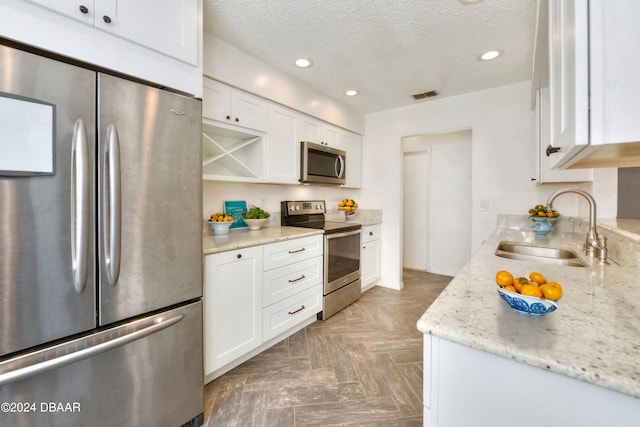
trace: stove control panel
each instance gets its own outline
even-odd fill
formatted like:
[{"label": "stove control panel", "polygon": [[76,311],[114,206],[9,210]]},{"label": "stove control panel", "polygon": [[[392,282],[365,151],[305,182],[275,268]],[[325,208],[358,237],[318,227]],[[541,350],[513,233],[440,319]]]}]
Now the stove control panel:
[{"label": "stove control panel", "polygon": [[285,216],[297,215],[320,214],[324,214],[326,210],[325,200],[315,200],[313,201],[285,201],[281,202],[282,212]]}]

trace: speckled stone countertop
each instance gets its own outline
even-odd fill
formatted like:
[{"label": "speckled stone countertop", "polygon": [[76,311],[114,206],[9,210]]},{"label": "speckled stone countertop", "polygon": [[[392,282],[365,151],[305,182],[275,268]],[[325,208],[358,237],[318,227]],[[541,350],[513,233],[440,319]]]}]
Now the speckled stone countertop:
[{"label": "speckled stone countertop", "polygon": [[[418,328],[421,332],[580,380],[640,398],[640,268],[633,261],[638,256],[630,257],[628,263],[618,263],[602,266],[584,257],[581,247],[586,234],[565,230],[572,227],[559,227],[545,239],[537,239],[527,227],[517,228],[500,228],[489,237],[477,252],[418,321]],[[519,313],[509,307],[498,295],[495,280],[496,271],[505,269],[516,276],[527,276],[534,271],[542,273],[547,279],[559,282],[563,287],[563,297],[558,301],[559,309],[544,316],[532,316]],[[573,249],[590,265],[586,267],[558,266],[536,262],[512,260],[495,256],[495,250],[500,241],[528,242],[535,245]],[[599,230],[609,232],[614,227],[610,226]],[[624,244],[634,243],[632,238]]]},{"label": "speckled stone countertop", "polygon": [[253,231],[246,229],[230,230],[229,234],[225,235],[216,235],[208,234],[203,237],[203,249],[204,255],[208,255],[232,250],[272,243],[280,241],[305,237],[314,235],[323,234],[322,230],[311,229],[307,228],[282,226],[270,226],[257,230]]}]

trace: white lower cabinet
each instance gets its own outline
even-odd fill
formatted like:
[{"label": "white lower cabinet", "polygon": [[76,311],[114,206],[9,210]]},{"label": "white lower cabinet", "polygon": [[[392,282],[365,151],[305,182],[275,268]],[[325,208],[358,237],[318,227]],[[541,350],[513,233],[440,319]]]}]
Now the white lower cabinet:
[{"label": "white lower cabinet", "polygon": [[381,228],[381,224],[374,224],[376,225],[364,226],[361,233],[361,285],[363,289],[368,287],[376,282],[380,278],[381,270],[381,242],[380,238]]},{"label": "white lower cabinet", "polygon": [[569,427],[597,427],[601,426],[636,427],[640,418],[640,405],[637,398],[542,369],[426,334],[424,338],[424,416],[423,425],[427,427],[448,427],[473,426],[510,427],[516,425],[520,427],[556,426]]},{"label": "white lower cabinet", "polygon": [[205,256],[204,324],[205,378],[207,382],[229,370],[283,338],[295,332],[316,319],[316,314],[322,311],[323,269],[323,235],[316,235]]},{"label": "white lower cabinet", "polygon": [[205,256],[204,323],[205,373],[211,373],[260,345],[262,340],[262,248],[260,246]]}]

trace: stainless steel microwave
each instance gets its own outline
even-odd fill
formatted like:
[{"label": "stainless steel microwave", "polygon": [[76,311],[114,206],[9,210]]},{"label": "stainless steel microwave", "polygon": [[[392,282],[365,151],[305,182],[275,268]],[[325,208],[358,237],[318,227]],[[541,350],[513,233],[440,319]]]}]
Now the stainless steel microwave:
[{"label": "stainless steel microwave", "polygon": [[306,141],[301,141],[301,158],[300,162],[301,168],[300,182],[310,184],[337,185],[345,184],[346,162],[346,152],[338,149]]}]

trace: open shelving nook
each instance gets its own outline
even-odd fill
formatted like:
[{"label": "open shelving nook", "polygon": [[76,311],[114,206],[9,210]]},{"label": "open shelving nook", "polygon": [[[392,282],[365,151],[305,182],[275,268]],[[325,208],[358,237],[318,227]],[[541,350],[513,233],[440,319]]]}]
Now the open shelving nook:
[{"label": "open shelving nook", "polygon": [[204,119],[202,127],[203,131],[203,179],[208,180],[242,181],[251,182],[263,182],[265,177],[266,141],[266,133],[246,129],[240,130],[212,120]]}]

